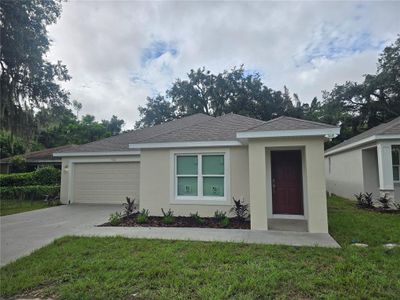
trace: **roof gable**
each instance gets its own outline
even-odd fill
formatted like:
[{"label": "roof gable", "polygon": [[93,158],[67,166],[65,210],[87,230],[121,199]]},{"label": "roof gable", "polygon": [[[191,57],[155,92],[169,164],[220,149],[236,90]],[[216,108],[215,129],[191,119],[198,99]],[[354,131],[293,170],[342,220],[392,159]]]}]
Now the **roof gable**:
[{"label": "roof gable", "polygon": [[400,135],[400,117],[398,117],[387,123],[383,123],[351,138],[333,147],[329,148],[326,152],[327,153],[338,150],[342,148],[346,148],[350,147],[354,144],[358,143],[365,139],[371,138],[374,136],[396,135],[396,134]]}]

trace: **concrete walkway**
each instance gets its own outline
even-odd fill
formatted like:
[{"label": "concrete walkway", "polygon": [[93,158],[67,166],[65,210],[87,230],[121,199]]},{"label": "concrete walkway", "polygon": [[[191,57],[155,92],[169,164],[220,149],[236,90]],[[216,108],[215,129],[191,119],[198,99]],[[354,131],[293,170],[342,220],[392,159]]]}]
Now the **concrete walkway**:
[{"label": "concrete walkway", "polygon": [[105,223],[112,212],[121,211],[121,205],[96,205],[74,204],[47,208],[11,215],[0,217],[0,231],[1,235],[0,240],[0,264],[2,266],[22,256],[30,254],[34,250],[42,247],[63,236],[68,235],[80,234],[86,230],[90,229],[99,224]]},{"label": "concrete walkway", "polygon": [[286,245],[297,246],[313,246],[337,248],[341,246],[328,234],[318,233],[294,232],[284,231],[260,231],[237,229],[221,229],[199,228],[147,227],[95,227],[82,232],[82,236],[121,236],[131,238],[168,239],[169,240],[185,240],[208,241],[234,242],[243,243]]}]

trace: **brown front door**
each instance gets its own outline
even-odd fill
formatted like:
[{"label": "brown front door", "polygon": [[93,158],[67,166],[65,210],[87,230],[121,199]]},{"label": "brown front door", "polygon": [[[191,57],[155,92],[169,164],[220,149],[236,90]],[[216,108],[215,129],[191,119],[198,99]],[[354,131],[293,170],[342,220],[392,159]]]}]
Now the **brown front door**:
[{"label": "brown front door", "polygon": [[302,158],[300,150],[287,150],[283,151],[271,151],[271,169],[273,214],[284,214],[303,215],[303,201],[302,178]]}]

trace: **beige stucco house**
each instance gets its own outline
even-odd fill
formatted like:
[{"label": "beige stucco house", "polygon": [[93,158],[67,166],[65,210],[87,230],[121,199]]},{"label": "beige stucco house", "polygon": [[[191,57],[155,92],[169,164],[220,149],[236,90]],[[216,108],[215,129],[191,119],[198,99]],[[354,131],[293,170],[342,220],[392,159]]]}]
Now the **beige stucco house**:
[{"label": "beige stucco house", "polygon": [[350,199],[354,199],[354,194],[363,193],[372,193],[375,199],[386,194],[391,199],[400,204],[400,116],[390,122],[382,124],[364,132],[332,148],[328,149],[325,153],[325,166],[327,191]]},{"label": "beige stucco house", "polygon": [[202,114],[197,114],[160,125],[133,131],[77,147],[74,151],[60,152],[54,155],[62,158],[62,171],[61,200],[65,203],[122,203],[126,196],[134,196],[139,202],[139,209],[149,209],[152,215],[161,215],[161,208],[174,210],[175,215],[187,215],[198,211],[201,216],[212,216],[216,210],[229,211],[233,204],[232,197],[239,198],[250,204],[251,229],[266,230],[273,228],[274,220],[283,220],[297,221],[304,225],[306,231],[327,233],[328,229],[327,222],[326,192],[324,174],[324,140],[339,133],[339,128],[329,125],[286,117],[282,117],[266,122],[234,114],[213,117]]}]

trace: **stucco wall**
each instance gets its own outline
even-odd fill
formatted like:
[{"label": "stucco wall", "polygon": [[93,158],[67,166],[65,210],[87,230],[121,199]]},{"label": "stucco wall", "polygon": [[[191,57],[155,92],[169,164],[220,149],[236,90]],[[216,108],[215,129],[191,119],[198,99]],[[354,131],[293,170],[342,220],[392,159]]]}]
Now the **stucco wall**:
[{"label": "stucco wall", "polygon": [[[325,157],[325,170],[327,191],[349,199],[353,199],[355,194],[362,192],[364,192],[363,183],[362,154],[361,149],[356,149],[354,150],[348,151]],[[331,161],[329,170],[329,157]]]},{"label": "stucco wall", "polygon": [[[62,158],[61,180],[61,184],[60,197],[62,203],[67,204],[72,199],[70,194],[69,196],[70,185],[70,181],[73,175],[74,171],[74,167],[72,163],[78,163],[80,162],[85,163],[108,162],[123,162],[129,160],[134,160],[138,161],[141,158],[137,155],[130,156],[99,156],[93,157],[95,156],[89,157],[66,157]],[[120,202],[123,203],[124,199]]]},{"label": "stucco wall", "polygon": [[268,186],[267,173],[270,163],[268,154],[268,150],[291,149],[304,149],[303,162],[305,170],[305,182],[304,180],[305,197],[304,201],[305,215],[308,221],[308,228],[309,232],[328,232],[324,171],[324,150],[323,146],[324,142],[323,138],[309,137],[297,138],[281,138],[259,139],[249,140],[250,199],[251,221],[252,229],[263,230],[268,229],[268,202],[272,201]]},{"label": "stucco wall", "polygon": [[[249,199],[248,152],[247,147],[231,147],[229,148],[176,149],[172,150],[168,149],[142,149],[141,154],[141,159],[140,200],[141,198],[140,208],[149,209],[151,215],[162,215],[161,208],[173,210],[175,215],[180,215],[184,216],[197,212],[202,216],[213,216],[216,210],[222,210],[228,212],[232,205],[232,196],[243,198],[248,203]],[[174,163],[171,159],[171,152],[188,153],[192,151],[199,153],[205,153],[208,151],[222,152],[229,151],[230,171],[230,183],[229,181],[230,190],[227,194],[228,199],[228,203],[223,205],[216,205],[207,203],[201,204],[177,204],[173,203],[173,193],[170,192],[174,187],[174,181],[173,177]]]}]

